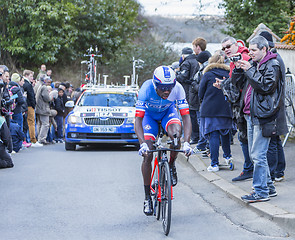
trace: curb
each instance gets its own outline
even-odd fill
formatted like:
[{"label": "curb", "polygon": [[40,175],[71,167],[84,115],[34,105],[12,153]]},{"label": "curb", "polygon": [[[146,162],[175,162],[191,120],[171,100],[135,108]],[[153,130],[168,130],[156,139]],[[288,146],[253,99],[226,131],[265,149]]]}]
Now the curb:
[{"label": "curb", "polygon": [[246,206],[267,218],[274,221],[282,227],[286,229],[291,232],[294,232],[295,226],[295,214],[289,212],[274,205],[267,202],[251,203],[251,204],[243,202],[240,197],[249,193],[245,191],[239,187],[231,183],[213,172],[208,172],[207,167],[201,156],[195,155],[191,156],[188,161],[182,154],[177,157],[182,161],[187,163],[195,169],[197,173],[207,180],[211,183],[218,187],[222,190],[231,198],[240,203],[244,206]]}]

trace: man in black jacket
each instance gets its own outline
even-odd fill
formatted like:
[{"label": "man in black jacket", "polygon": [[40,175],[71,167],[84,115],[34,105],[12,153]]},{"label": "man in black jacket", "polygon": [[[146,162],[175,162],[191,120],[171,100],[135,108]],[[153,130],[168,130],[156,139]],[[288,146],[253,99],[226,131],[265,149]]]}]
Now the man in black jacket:
[{"label": "man in black jacket", "polygon": [[32,147],[40,147],[43,145],[39,143],[38,143],[36,138],[35,131],[35,110],[36,102],[34,90],[32,85],[33,81],[34,72],[30,70],[24,70],[23,72],[24,82],[23,89],[27,96],[26,102],[27,102],[28,109],[27,116],[27,123],[28,123],[30,139],[32,144]]},{"label": "man in black jacket", "polygon": [[[180,69],[176,76],[176,80],[182,85],[185,91],[186,97],[187,102],[188,100],[189,106],[191,106],[190,99],[190,90],[194,75],[196,74],[199,69],[199,65],[197,59],[197,55],[193,54],[193,50],[188,47],[186,47],[182,49],[182,57],[181,59],[182,61],[180,65]],[[192,127],[191,142],[189,143],[193,144],[197,143],[199,135],[198,127],[199,128],[197,121],[196,114],[194,114],[195,110],[190,108],[190,112],[193,111],[193,113],[191,116]]]},{"label": "man in black jacket", "polygon": [[280,68],[280,65],[277,59],[277,55],[267,50],[269,47],[267,40],[261,36],[257,36],[252,39],[249,44],[250,56],[252,58],[249,62],[244,60],[238,60],[240,66],[236,66],[236,71],[233,72],[232,79],[237,79],[240,77],[245,77],[249,83],[244,99],[244,106],[243,110],[246,121],[247,119],[248,138],[248,142],[250,157],[254,164],[253,181],[253,185],[254,191],[248,195],[242,196],[242,200],[249,203],[267,201],[272,197],[277,196],[275,188],[271,179],[267,159],[267,152],[271,136],[276,134],[276,121],[283,99],[284,82]]},{"label": "man in black jacket", "polygon": [[[277,118],[277,134],[274,136],[272,136],[270,142],[267,154],[267,158],[271,177],[273,181],[282,181],[284,178],[284,172],[286,164],[285,161],[285,156],[284,151],[280,137],[281,135],[285,135],[288,131],[286,119],[286,113],[284,101],[283,100]],[[270,51],[277,54],[277,59],[280,65],[283,80],[285,81],[285,65],[282,58],[277,52],[275,48],[275,44],[273,43],[272,36],[268,31],[262,31],[259,35],[264,37],[268,42]],[[285,99],[285,91],[283,91],[283,97],[281,98]]]}]

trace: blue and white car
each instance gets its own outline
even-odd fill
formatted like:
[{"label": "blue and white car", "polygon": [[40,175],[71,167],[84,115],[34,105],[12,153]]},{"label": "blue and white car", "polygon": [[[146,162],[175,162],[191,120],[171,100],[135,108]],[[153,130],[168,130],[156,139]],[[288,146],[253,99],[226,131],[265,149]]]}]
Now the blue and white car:
[{"label": "blue and white car", "polygon": [[139,143],[134,129],[135,111],[135,106],[137,99],[137,94],[138,90],[136,88],[108,86],[104,87],[94,86],[87,88],[81,95],[75,106],[73,100],[66,103],[66,107],[74,107],[65,120],[65,150],[75,150],[77,145],[83,146],[93,144],[103,143],[126,144],[138,145]]}]

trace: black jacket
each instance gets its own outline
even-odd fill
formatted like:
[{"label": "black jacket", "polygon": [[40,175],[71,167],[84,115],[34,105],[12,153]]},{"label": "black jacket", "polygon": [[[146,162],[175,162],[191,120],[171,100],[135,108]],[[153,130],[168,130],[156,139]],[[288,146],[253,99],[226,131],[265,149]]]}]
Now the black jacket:
[{"label": "black jacket", "polygon": [[65,111],[65,107],[63,101],[63,97],[58,96],[55,100],[54,102],[54,106],[56,106],[53,108],[57,111],[57,115],[62,116],[63,116]]},{"label": "black jacket", "polygon": [[23,87],[24,91],[25,92],[27,93],[27,97],[26,102],[27,100],[27,106],[30,107],[34,108],[35,110],[36,102],[35,95],[33,87],[31,83],[26,79],[25,79]]},{"label": "black jacket", "polygon": [[2,143],[5,147],[7,147],[9,153],[13,152],[12,151],[12,139],[10,133],[10,131],[3,116],[0,116],[0,139]]},{"label": "black jacket", "polygon": [[189,103],[189,90],[190,86],[193,81],[193,78],[196,73],[199,69],[199,64],[197,60],[197,55],[193,54],[190,54],[184,59],[180,65],[180,69],[176,76],[176,80],[182,85],[184,89],[186,94],[186,98]]},{"label": "black jacket", "polygon": [[260,122],[263,121],[267,122],[269,118],[271,120],[275,114],[276,115],[283,100],[283,96],[284,82],[282,79],[279,62],[275,59],[271,59],[266,62],[261,64],[258,70],[256,64],[251,61],[252,67],[245,72],[246,77],[253,89],[251,96],[251,103],[250,108],[251,116],[259,119]]},{"label": "black jacket", "polygon": [[199,96],[202,101],[200,112],[200,117],[208,117],[215,118],[217,117],[232,118],[232,113],[230,105],[225,98],[224,93],[212,85],[216,82],[216,78],[223,79],[223,77],[229,78],[229,66],[223,64],[215,63],[211,63],[206,67],[204,71],[204,75],[201,81],[199,91]]},{"label": "black jacket", "polygon": [[23,94],[19,85],[16,83],[12,81],[9,84],[9,88],[14,96],[16,94],[19,96],[16,99],[16,106],[14,110],[13,111],[14,114],[17,114],[22,112],[22,106],[25,102],[25,100],[23,96]]}]

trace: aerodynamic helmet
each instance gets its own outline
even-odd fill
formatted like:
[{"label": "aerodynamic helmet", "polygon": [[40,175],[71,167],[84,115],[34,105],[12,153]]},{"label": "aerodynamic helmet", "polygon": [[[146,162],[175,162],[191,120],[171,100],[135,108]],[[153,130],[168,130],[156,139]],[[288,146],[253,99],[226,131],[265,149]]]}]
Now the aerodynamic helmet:
[{"label": "aerodynamic helmet", "polygon": [[170,67],[166,66],[160,66],[155,69],[153,77],[153,84],[155,88],[161,91],[171,91],[174,87],[176,84],[176,77],[175,73]]}]

